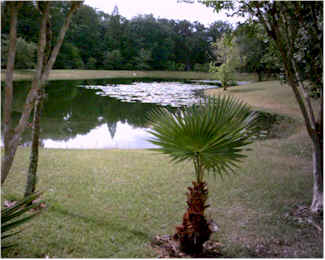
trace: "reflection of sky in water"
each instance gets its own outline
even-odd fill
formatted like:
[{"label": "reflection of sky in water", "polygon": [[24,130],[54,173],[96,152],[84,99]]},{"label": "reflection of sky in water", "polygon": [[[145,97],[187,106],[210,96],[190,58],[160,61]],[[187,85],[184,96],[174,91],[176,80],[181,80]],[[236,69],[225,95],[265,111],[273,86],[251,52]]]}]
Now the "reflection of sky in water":
[{"label": "reflection of sky in water", "polygon": [[155,146],[147,141],[151,136],[146,130],[146,128],[135,128],[126,123],[118,122],[116,126],[116,131],[114,137],[112,138],[109,130],[107,124],[103,124],[91,130],[88,134],[84,135],[78,135],[66,141],[57,141],[49,139],[43,140],[44,147],[47,148],[77,149],[108,149],[112,148],[127,149],[152,148]]}]

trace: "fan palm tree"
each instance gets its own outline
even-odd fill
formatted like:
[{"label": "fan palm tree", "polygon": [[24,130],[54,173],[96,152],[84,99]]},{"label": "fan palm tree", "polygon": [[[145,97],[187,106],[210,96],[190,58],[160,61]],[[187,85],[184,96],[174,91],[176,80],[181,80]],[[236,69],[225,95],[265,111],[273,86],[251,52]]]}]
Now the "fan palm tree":
[{"label": "fan palm tree", "polygon": [[188,209],[184,215],[182,225],[176,227],[175,240],[179,241],[181,251],[189,253],[201,253],[203,248],[203,243],[208,240],[212,232],[209,227],[209,224],[205,217],[204,212],[207,207],[206,202],[208,198],[208,193],[207,184],[204,180],[205,173],[209,171],[215,173],[223,175],[234,171],[245,156],[243,152],[245,146],[251,143],[251,137],[254,133],[256,118],[255,114],[250,109],[248,105],[233,97],[227,96],[219,96],[215,98],[204,98],[199,105],[194,105],[185,109],[181,109],[174,113],[169,112],[167,109],[161,108],[156,110],[149,115],[152,127],[149,131],[153,136],[149,141],[158,146],[155,150],[169,155],[173,161],[180,162],[188,160],[193,162],[196,178],[192,183],[193,187],[188,187],[187,200]]}]

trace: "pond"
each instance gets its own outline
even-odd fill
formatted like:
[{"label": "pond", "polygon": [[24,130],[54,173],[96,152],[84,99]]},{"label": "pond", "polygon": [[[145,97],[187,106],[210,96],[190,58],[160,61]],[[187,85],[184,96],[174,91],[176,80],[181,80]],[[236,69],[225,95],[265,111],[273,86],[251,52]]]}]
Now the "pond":
[{"label": "pond", "polygon": [[[215,85],[200,83],[193,84],[177,82],[133,82],[125,81],[123,85],[113,80],[80,80],[78,81],[50,81],[46,88],[47,97],[44,103],[41,121],[40,145],[46,148],[81,149],[103,149],[116,148],[125,149],[154,148],[152,144],[147,141],[151,135],[147,132],[148,126],[146,114],[158,107],[163,106],[172,111],[178,107],[190,105],[198,102],[202,96],[202,90],[217,87]],[[25,98],[28,92],[29,82],[15,82],[14,89],[13,121],[16,125],[20,117]],[[31,142],[31,129],[27,129],[21,138],[21,145],[28,146]],[[2,87],[2,98],[4,98],[4,92]]]},{"label": "pond", "polygon": [[[202,81],[185,83],[179,82],[149,82],[144,79],[136,82],[124,79],[125,80],[96,80],[62,81],[50,81],[46,88],[47,97],[44,103],[41,121],[40,143],[43,148],[78,149],[133,149],[154,148],[154,145],[147,141],[151,136],[147,131],[149,127],[146,116],[150,111],[162,106],[173,112],[179,107],[188,106],[199,102],[205,89],[217,87],[218,81],[206,82]],[[23,106],[29,88],[30,82],[14,82],[13,124],[17,124],[20,117]],[[267,129],[277,120],[263,113],[263,120],[260,135],[264,139],[267,135]],[[31,142],[31,130],[29,127],[24,133],[21,139],[21,146],[29,146]],[[2,101],[5,89],[1,88]],[[3,139],[0,144],[3,145]]]}]

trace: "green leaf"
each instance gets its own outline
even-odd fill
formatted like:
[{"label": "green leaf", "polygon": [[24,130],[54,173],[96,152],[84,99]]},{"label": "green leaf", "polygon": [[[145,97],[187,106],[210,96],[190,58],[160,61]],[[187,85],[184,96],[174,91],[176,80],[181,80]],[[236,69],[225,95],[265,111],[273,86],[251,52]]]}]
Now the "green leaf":
[{"label": "green leaf", "polygon": [[[215,98],[206,98],[198,105],[194,105],[185,109],[180,109],[174,114],[165,109],[159,109],[149,114],[149,119],[152,124],[152,129],[148,131],[154,136],[149,141],[160,147],[154,150],[170,155],[172,161],[179,162],[186,160],[193,160],[197,156],[199,156],[204,169],[221,175],[225,173],[233,172],[234,170],[245,156],[243,153],[245,146],[251,143],[250,137],[255,133],[256,115],[248,106],[238,99],[230,96],[219,96]],[[197,176],[200,173],[196,172]]]}]

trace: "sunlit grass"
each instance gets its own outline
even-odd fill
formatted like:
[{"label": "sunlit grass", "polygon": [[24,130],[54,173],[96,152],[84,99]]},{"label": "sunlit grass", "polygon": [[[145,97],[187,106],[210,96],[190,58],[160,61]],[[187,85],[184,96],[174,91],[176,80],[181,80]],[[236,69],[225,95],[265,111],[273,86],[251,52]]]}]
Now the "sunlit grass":
[{"label": "sunlit grass", "polygon": [[[19,235],[18,246],[5,253],[2,257],[36,257],[83,258],[156,257],[155,253],[150,246],[151,239],[158,234],[173,234],[176,225],[180,224],[185,210],[185,197],[186,187],[190,185],[194,175],[191,163],[172,164],[166,156],[146,150],[69,150],[41,149],[40,156],[38,189],[46,192],[43,197],[48,207],[40,216],[29,224],[29,228]],[[312,193],[312,165],[310,153],[311,145],[303,125],[299,120],[291,130],[284,121],[279,127],[283,133],[289,131],[288,135],[284,134],[281,138],[258,141],[251,145],[252,151],[247,152],[248,158],[243,162],[237,175],[225,177],[224,180],[211,176],[207,178],[209,185],[208,215],[213,218],[220,228],[220,232],[213,236],[223,244],[223,255],[231,257],[253,257],[258,244],[264,243],[281,256],[286,249],[288,257],[322,257],[322,240],[308,234],[314,227],[288,223],[283,218],[284,214],[297,203],[310,204]],[[23,195],[29,156],[29,149],[19,148],[12,171],[2,189],[2,199],[19,198]],[[256,107],[263,108],[264,104],[275,102],[271,93],[281,91],[275,82],[262,85],[249,85],[245,95]],[[299,119],[299,113],[287,113],[294,104],[279,97],[276,105],[282,105],[283,112]],[[265,92],[270,93],[270,99],[266,100]],[[262,91],[253,91],[257,86]]]}]

